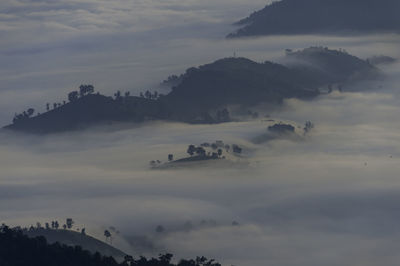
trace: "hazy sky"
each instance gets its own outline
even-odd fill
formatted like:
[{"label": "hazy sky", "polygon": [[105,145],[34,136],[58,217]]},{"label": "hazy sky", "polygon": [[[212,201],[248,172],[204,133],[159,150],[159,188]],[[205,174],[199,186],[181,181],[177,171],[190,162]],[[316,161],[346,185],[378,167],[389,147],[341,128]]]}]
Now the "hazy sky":
[{"label": "hazy sky", "polygon": [[6,0],[0,2],[0,59],[2,63],[0,69],[0,96],[2,103],[0,120],[1,125],[10,120],[15,112],[32,105],[43,110],[46,102],[60,101],[66,98],[66,93],[84,83],[92,83],[102,92],[111,94],[118,89],[136,91],[153,87],[169,75],[180,72],[193,65],[232,54],[234,48],[214,45],[233,29],[231,25],[236,20],[265,5],[265,0],[240,1],[236,0],[134,0],[130,1],[122,0]]},{"label": "hazy sky", "polygon": [[[278,140],[258,145],[253,144],[251,140],[266,133],[268,123],[262,119],[216,125],[189,125],[157,122],[145,124],[106,128],[41,137],[0,133],[0,222],[23,225],[73,217],[79,226],[86,226],[88,234],[95,234],[108,225],[117,226],[124,236],[115,240],[116,246],[134,254],[136,250],[123,239],[133,235],[144,234],[153,240],[159,251],[173,252],[178,257],[208,256],[228,265],[254,266],[277,265],[301,266],[318,265],[397,265],[400,259],[397,249],[400,233],[399,222],[400,120],[400,64],[382,67],[387,79],[383,81],[353,86],[365,92],[337,93],[321,97],[314,101],[287,100],[281,110],[269,114],[274,118],[301,126],[307,120],[313,121],[317,127],[306,139]],[[311,45],[328,45],[334,48],[343,48],[361,57],[383,54],[399,57],[399,35],[341,37],[311,36],[274,37],[229,41],[222,38],[233,29],[230,23],[264,6],[267,1],[211,0],[143,0],[139,1],[63,0],[5,0],[0,2],[0,123],[4,124],[11,119],[14,112],[33,105],[43,111],[46,101],[63,101],[67,92],[83,83],[93,83],[102,93],[109,94],[118,89],[136,92],[142,88],[152,87],[169,74],[179,73],[188,67],[232,55],[233,51],[257,61],[269,59],[278,60],[285,48],[301,48]],[[208,166],[159,171],[148,170],[148,161],[155,159],[165,160],[168,153],[174,153],[176,157],[184,156],[187,144],[197,144],[218,139],[242,145],[246,150],[243,159]],[[197,228],[188,232],[182,229],[187,220],[196,225],[203,219],[215,220],[218,226]],[[160,237],[154,236],[154,227],[163,224],[171,232]],[[233,220],[240,222],[239,228],[230,226]]]},{"label": "hazy sky", "polygon": [[311,37],[261,38],[254,40],[225,40],[224,36],[233,30],[233,22],[265,6],[268,1],[262,0],[241,1],[237,0],[112,0],[5,0],[0,2],[0,59],[2,63],[0,67],[0,125],[4,125],[11,120],[15,112],[20,112],[32,106],[39,112],[44,111],[46,103],[60,102],[66,99],[66,94],[83,83],[92,83],[100,92],[111,95],[117,90],[129,90],[134,94],[141,90],[156,87],[163,79],[172,74],[179,74],[189,67],[210,62],[219,58],[231,56],[236,49],[239,56],[245,56],[259,61],[277,58],[285,48],[301,48],[311,45],[324,45],[329,44],[334,47],[346,46],[350,51],[364,56],[363,49],[351,50],[353,46],[367,45],[388,48],[387,39],[394,43],[393,37],[377,38],[370,40],[359,38],[352,39]]}]

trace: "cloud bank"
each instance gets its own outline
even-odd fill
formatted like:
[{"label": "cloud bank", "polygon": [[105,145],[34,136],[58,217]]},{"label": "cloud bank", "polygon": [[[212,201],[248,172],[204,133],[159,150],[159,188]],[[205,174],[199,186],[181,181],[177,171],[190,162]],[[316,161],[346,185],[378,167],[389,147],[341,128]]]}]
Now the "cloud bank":
[{"label": "cloud bank", "polygon": [[[260,114],[301,126],[307,120],[313,121],[317,127],[303,140],[280,139],[257,145],[250,140],[265,133],[268,124],[267,118],[216,125],[190,125],[158,122],[136,125],[116,125],[84,131],[43,137],[0,133],[0,221],[13,225],[27,225],[57,219],[74,218],[79,226],[85,226],[88,233],[102,237],[101,229],[109,225],[116,226],[122,234],[115,242],[117,246],[134,255],[143,253],[156,255],[163,251],[173,252],[178,257],[208,256],[228,265],[395,265],[400,259],[397,251],[400,183],[398,179],[400,154],[399,64],[383,68],[387,76],[384,81],[357,85],[367,90],[325,95],[314,101],[287,100],[280,111],[272,113],[259,109]],[[5,124],[15,111],[32,105],[40,110],[46,101],[57,101],[70,90],[81,83],[92,83],[101,91],[109,94],[118,89],[136,92],[147,86],[154,86],[167,75],[181,72],[188,67],[210,62],[217,58],[232,55],[233,51],[257,61],[270,59],[279,60],[284,48],[298,49],[311,45],[328,45],[333,48],[345,48],[351,53],[365,58],[379,53],[399,57],[397,35],[373,36],[360,36],[353,38],[311,36],[275,37],[229,41],[219,39],[229,31],[231,21],[265,5],[264,1],[165,1],[25,1],[5,0],[0,5],[0,57],[3,63],[0,69],[0,121]],[[150,171],[148,162],[155,159],[166,160],[167,154],[174,153],[176,157],[185,156],[187,144],[197,144],[219,139],[245,147],[245,157],[229,162],[187,168]],[[153,250],[128,242],[143,234],[155,245]],[[154,228],[161,224],[167,229],[164,234],[156,234]],[[201,220],[211,221],[212,226],[202,226]],[[189,220],[193,226],[192,230],[186,226]],[[231,226],[236,220],[240,226]]]},{"label": "cloud bank", "polygon": [[[116,242],[119,247],[134,254],[156,254],[163,251],[173,252],[178,257],[192,257],[200,254],[214,258],[228,265],[305,265],[316,264],[333,265],[354,264],[359,265],[394,264],[399,259],[395,246],[399,233],[397,224],[400,214],[397,204],[400,185],[398,178],[400,153],[398,78],[400,67],[395,66],[387,81],[382,82],[382,89],[368,92],[334,93],[311,102],[288,99],[280,113],[269,113],[276,120],[288,121],[299,126],[309,119],[316,124],[314,132],[303,140],[277,140],[257,145],[250,142],[254,137],[264,134],[269,123],[263,118],[245,122],[235,122],[218,125],[192,125],[161,123],[151,123],[133,126],[112,126],[95,130],[43,137],[1,135],[1,201],[0,206],[1,220],[10,224],[28,224],[57,218],[61,220],[71,216],[90,233],[97,234],[103,226],[114,225],[121,231],[121,238]],[[174,153],[176,157],[185,156],[186,144],[197,144],[222,138],[226,143],[237,143],[245,147],[245,156],[232,162],[168,170],[149,170],[148,162],[153,159],[166,160],[167,153]],[[140,235],[147,237],[154,245],[154,250],[147,250],[139,245],[130,245],[128,240]],[[167,231],[163,234],[155,234],[156,225],[162,225]],[[201,220],[214,221],[211,226],[201,226]],[[240,226],[232,226],[232,221],[237,221]],[[194,228],[186,228],[189,220]]]}]

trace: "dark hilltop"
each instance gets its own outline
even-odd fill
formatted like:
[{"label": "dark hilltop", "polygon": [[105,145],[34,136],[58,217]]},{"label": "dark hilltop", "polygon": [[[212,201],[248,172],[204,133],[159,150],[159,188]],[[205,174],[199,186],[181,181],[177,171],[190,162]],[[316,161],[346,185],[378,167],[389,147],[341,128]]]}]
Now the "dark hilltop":
[{"label": "dark hilltop", "polygon": [[400,16],[397,14],[400,9],[400,2],[397,0],[284,0],[274,2],[266,7],[235,23],[240,28],[226,37],[231,38],[270,35],[314,34],[354,34],[389,33],[400,32]]},{"label": "dark hilltop", "polygon": [[13,123],[5,127],[6,129],[39,134],[77,130],[93,125],[121,122],[142,122],[154,120],[175,121],[189,123],[205,123],[209,124],[227,122],[232,119],[229,109],[230,105],[251,106],[265,102],[271,106],[278,106],[287,98],[311,99],[321,94],[321,89],[328,87],[330,91],[335,87],[341,89],[341,85],[350,82],[379,77],[379,69],[373,65],[367,60],[363,60],[349,54],[343,50],[333,50],[323,47],[312,47],[298,51],[286,50],[285,64],[279,64],[267,61],[260,63],[244,58],[226,58],[218,60],[212,63],[187,69],[184,74],[171,76],[163,83],[172,85],[169,93],[165,95],[148,91],[137,96],[131,96],[129,92],[122,93],[118,91],[111,97],[95,93],[93,85],[81,85],[79,90],[69,93],[68,100],[62,103],[46,104],[46,112],[36,114],[33,108],[15,115]]}]

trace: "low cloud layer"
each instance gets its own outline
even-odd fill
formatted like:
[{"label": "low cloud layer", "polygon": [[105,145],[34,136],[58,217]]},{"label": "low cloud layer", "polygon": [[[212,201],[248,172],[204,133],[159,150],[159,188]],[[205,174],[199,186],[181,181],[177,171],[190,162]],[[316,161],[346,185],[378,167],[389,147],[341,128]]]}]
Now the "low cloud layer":
[{"label": "low cloud layer", "polygon": [[[167,123],[152,123],[133,126],[120,125],[83,132],[43,137],[1,135],[2,176],[0,212],[2,222],[27,225],[35,222],[73,217],[80,226],[86,226],[89,234],[97,235],[102,227],[112,225],[118,228],[122,235],[116,242],[117,246],[134,254],[141,252],[154,255],[163,251],[173,252],[178,257],[190,257],[203,255],[214,258],[228,265],[350,265],[376,265],[380,262],[392,266],[399,259],[396,248],[400,210],[397,205],[400,186],[398,178],[400,154],[398,75],[399,67],[392,66],[392,76],[381,84],[382,88],[364,92],[342,93],[336,92],[313,101],[288,100],[280,112],[269,114],[278,121],[287,121],[300,126],[307,120],[313,121],[317,127],[303,140],[277,140],[257,145],[250,142],[254,137],[264,134],[269,123],[264,118],[246,122],[236,122],[218,125],[190,125]],[[153,159],[166,160],[167,153],[174,153],[176,157],[184,157],[187,144],[197,144],[222,138],[226,143],[237,143],[245,147],[245,156],[232,162],[212,163],[202,166],[165,170],[149,170],[148,162]],[[139,245],[129,245],[128,240],[137,235],[145,235],[154,243],[155,251],[146,251]],[[167,231],[163,234],[156,234],[154,228],[161,224]],[[214,221],[212,226],[201,226],[201,220]],[[189,220],[194,227],[190,230],[184,226]],[[232,226],[232,221],[237,221],[240,226]]]},{"label": "low cloud layer", "polygon": [[0,36],[3,40],[0,45],[0,59],[2,63],[0,67],[0,124],[4,125],[12,120],[13,115],[31,107],[42,113],[45,109],[46,103],[61,102],[66,99],[67,93],[75,89],[81,84],[92,83],[99,92],[111,95],[118,90],[131,91],[134,95],[145,89],[155,89],[162,80],[172,74],[179,74],[189,67],[211,62],[219,58],[232,56],[235,50],[238,56],[248,57],[257,61],[274,60],[281,56],[285,48],[302,48],[312,45],[328,45],[334,48],[345,48],[359,56],[369,56],[376,50],[389,55],[397,53],[398,36],[392,35],[348,38],[319,36],[295,36],[237,40],[224,40],[224,36],[233,30],[232,22],[266,5],[266,0],[238,1],[227,0],[209,1],[192,0],[178,1],[174,0],[134,1],[100,1],[96,0],[72,1],[57,1],[7,0],[0,3]]},{"label": "low cloud layer", "polygon": [[[358,85],[354,91],[324,95],[313,101],[287,100],[282,108],[274,112],[255,107],[262,117],[255,120],[212,125],[192,125],[156,122],[134,125],[113,125],[84,131],[45,136],[20,135],[4,132],[0,133],[0,221],[12,225],[25,225],[73,217],[79,227],[85,226],[88,233],[102,238],[101,229],[113,225],[121,231],[121,236],[115,239],[116,246],[134,255],[143,253],[153,255],[163,251],[172,252],[178,257],[208,256],[228,265],[396,265],[400,258],[397,251],[400,211],[397,205],[399,192],[400,129],[399,64],[383,67],[386,80]],[[147,86],[154,86],[167,75],[181,72],[188,67],[209,62],[221,57],[231,56],[236,49],[239,55],[258,61],[270,59],[280,60],[284,48],[301,48],[312,45],[325,45],[334,48],[345,48],[351,53],[364,58],[380,54],[398,57],[398,35],[343,37],[299,36],[274,37],[230,41],[219,39],[229,31],[231,22],[263,6],[266,1],[183,1],[83,1],[25,1],[7,0],[0,4],[0,36],[4,37],[0,47],[0,58],[4,64],[0,68],[0,122],[4,124],[11,119],[13,113],[31,105],[42,111],[46,101],[59,101],[70,90],[82,83],[92,83],[102,92],[109,94],[118,89],[136,92]],[[244,158],[178,169],[149,170],[149,160],[166,160],[169,153],[183,158],[188,144],[198,144],[219,139],[244,146]],[[251,140],[265,133],[269,124],[267,114],[277,121],[285,121],[301,127],[309,119],[317,126],[306,138],[276,140],[256,145]],[[147,236],[155,246],[153,252],[128,241],[139,235]],[[163,234],[156,234],[154,228],[161,224],[167,231]],[[194,227],[190,230],[186,227],[189,220]],[[209,221],[207,226],[202,225],[202,220]],[[231,226],[235,220],[240,226]]]}]

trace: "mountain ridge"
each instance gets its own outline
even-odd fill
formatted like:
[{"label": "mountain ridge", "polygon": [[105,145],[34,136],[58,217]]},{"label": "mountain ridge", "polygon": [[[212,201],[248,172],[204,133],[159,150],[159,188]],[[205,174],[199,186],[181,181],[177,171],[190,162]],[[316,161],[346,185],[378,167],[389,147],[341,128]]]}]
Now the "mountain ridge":
[{"label": "mountain ridge", "polygon": [[280,0],[272,3],[233,24],[240,28],[226,36],[229,38],[233,38],[257,36],[274,35],[311,34],[334,34],[345,35],[359,33],[359,34],[372,33],[400,33],[400,18],[395,10],[400,10],[400,2],[396,0],[354,0],[350,1],[346,0]]},{"label": "mountain ridge", "polygon": [[176,84],[171,88],[171,92],[166,95],[147,92],[139,97],[117,92],[115,98],[93,93],[93,86],[82,85],[80,95],[75,91],[69,94],[70,102],[54,106],[54,108],[43,114],[32,116],[34,110],[30,109],[15,117],[13,123],[3,128],[7,129],[35,133],[51,133],[82,129],[91,125],[119,122],[142,122],[153,120],[175,121],[179,122],[211,124],[231,121],[229,106],[233,105],[252,106],[256,104],[265,103],[272,105],[279,105],[287,98],[312,99],[319,95],[321,87],[340,84],[355,80],[361,80],[377,76],[380,70],[367,61],[353,56],[342,50],[332,50],[325,47],[311,47],[297,51],[286,50],[287,64],[280,64],[267,61],[258,63],[246,58],[239,58],[233,57],[220,59],[208,64],[189,68],[175,80]]}]

